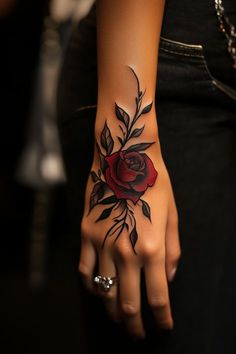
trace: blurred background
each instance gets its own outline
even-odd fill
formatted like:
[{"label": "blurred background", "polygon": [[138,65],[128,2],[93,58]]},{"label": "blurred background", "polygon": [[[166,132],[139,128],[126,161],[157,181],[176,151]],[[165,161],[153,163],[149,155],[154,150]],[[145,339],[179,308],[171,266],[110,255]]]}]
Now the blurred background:
[{"label": "blurred background", "polygon": [[71,29],[86,13],[92,5],[93,0],[0,0],[0,77],[1,105],[0,152],[1,156],[0,173],[0,228],[1,232],[0,255],[1,272],[0,287],[0,354],[71,353],[75,351],[84,353],[83,313],[80,308],[77,271],[78,241],[70,232],[64,171],[59,146],[56,123],[56,96],[57,80],[63,55]]}]

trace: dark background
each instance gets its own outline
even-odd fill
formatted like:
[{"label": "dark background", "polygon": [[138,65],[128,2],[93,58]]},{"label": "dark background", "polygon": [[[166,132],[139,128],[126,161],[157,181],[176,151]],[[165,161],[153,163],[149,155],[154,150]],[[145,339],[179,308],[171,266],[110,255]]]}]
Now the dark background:
[{"label": "dark background", "polygon": [[[0,9],[0,85],[1,97],[0,162],[0,230],[1,234],[0,253],[1,276],[0,281],[0,354],[70,353],[83,351],[83,326],[81,326],[81,312],[78,293],[77,259],[78,255],[77,240],[73,239],[68,228],[67,203],[66,192],[63,184],[47,190],[36,190],[19,182],[17,178],[17,168],[22,151],[26,143],[26,135],[29,122],[32,95],[39,56],[40,39],[44,17],[48,10],[48,0],[10,0],[1,2]],[[32,260],[32,235],[44,235],[42,240],[39,236],[36,252],[37,259]],[[42,270],[39,278],[33,273],[32,264],[39,262],[38,268]]]}]

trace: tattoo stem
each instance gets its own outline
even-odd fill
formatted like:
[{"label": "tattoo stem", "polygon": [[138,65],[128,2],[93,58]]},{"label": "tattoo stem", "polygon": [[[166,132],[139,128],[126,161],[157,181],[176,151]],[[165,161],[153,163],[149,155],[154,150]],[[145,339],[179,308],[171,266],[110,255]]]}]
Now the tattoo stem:
[{"label": "tattoo stem", "polygon": [[128,210],[127,205],[126,206],[126,211],[125,215],[123,219],[123,223],[119,232],[114,241],[114,243],[117,241],[120,235],[123,231],[126,223],[126,220],[128,213],[129,208]]},{"label": "tattoo stem", "polygon": [[129,68],[132,72],[135,77],[137,83],[138,89],[138,96],[140,92],[140,85],[139,80],[137,76],[137,75],[132,67],[128,66]]}]

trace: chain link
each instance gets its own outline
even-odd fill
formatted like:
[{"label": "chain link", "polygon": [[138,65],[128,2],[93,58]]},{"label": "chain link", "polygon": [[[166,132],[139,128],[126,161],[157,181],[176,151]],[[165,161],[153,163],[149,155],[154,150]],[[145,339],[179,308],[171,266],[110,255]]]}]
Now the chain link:
[{"label": "chain link", "polygon": [[225,14],[225,10],[221,0],[215,0],[215,8],[219,23],[219,31],[223,33],[224,34],[227,41],[228,47],[228,51],[231,56],[233,60],[233,68],[236,69],[236,31],[234,25],[230,22],[228,17]]}]

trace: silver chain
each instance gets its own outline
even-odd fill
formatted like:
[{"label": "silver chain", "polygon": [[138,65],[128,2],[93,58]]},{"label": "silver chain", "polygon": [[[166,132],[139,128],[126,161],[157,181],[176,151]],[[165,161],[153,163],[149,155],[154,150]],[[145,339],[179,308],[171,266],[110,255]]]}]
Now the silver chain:
[{"label": "silver chain", "polygon": [[215,0],[215,8],[219,23],[219,30],[224,34],[227,41],[228,47],[228,51],[231,56],[233,60],[233,68],[236,69],[236,33],[235,26],[230,22],[228,17],[225,14],[225,10],[221,0]]}]

